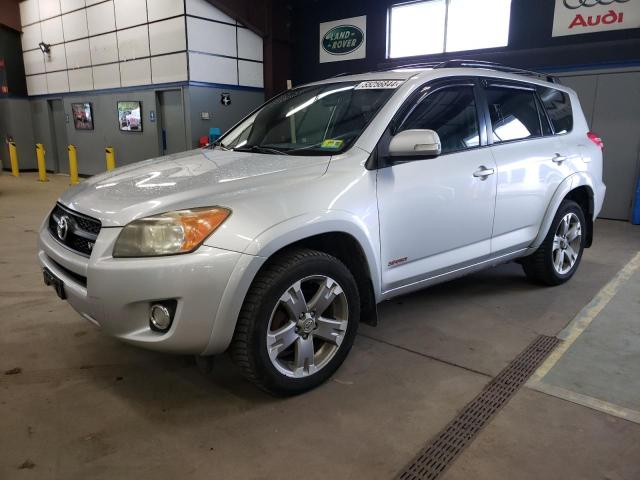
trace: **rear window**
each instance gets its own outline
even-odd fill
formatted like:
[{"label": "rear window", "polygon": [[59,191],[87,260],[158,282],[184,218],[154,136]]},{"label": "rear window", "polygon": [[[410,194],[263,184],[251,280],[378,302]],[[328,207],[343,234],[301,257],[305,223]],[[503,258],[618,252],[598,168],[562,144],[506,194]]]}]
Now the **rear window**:
[{"label": "rear window", "polygon": [[552,88],[538,86],[538,92],[540,97],[553,127],[555,134],[561,134],[571,132],[573,125],[573,119],[571,103],[568,94]]},{"label": "rear window", "polygon": [[486,89],[486,95],[489,109],[493,132],[494,143],[497,143],[541,136],[541,125],[534,91],[491,86]]}]

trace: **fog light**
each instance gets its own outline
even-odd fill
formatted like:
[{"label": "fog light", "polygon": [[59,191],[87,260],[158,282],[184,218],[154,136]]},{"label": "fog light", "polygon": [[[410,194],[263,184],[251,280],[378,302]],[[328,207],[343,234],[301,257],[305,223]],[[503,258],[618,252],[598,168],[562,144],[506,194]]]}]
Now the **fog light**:
[{"label": "fog light", "polygon": [[150,309],[149,319],[150,323],[152,329],[164,332],[169,329],[172,319],[172,314],[168,308],[161,304],[153,304]]}]

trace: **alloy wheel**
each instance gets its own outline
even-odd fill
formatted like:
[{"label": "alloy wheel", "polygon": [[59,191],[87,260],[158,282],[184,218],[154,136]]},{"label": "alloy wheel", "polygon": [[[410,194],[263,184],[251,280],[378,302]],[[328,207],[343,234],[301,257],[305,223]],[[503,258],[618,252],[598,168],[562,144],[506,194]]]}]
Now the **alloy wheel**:
[{"label": "alloy wheel", "polygon": [[552,259],[554,268],[557,273],[563,275],[568,273],[575,265],[581,250],[582,240],[582,228],[581,223],[577,215],[573,212],[569,212],[563,217],[558,226],[554,236],[552,252]]},{"label": "alloy wheel", "polygon": [[344,338],[348,323],[348,305],[346,296],[343,290],[335,280],[325,275],[313,275],[295,282],[280,297],[271,315],[267,329],[266,342],[269,357],[276,370],[289,377],[301,378],[312,375],[327,365],[336,354]]}]

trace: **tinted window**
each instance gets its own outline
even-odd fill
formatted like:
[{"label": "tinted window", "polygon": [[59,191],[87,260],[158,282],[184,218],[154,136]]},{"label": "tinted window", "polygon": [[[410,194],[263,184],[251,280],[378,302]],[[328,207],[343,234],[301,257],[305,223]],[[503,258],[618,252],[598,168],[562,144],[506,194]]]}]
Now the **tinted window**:
[{"label": "tinted window", "polygon": [[450,87],[439,90],[426,97],[410,114],[402,126],[400,130],[419,129],[430,129],[436,131],[440,138],[442,146],[442,154],[479,146],[479,133],[473,87],[460,86],[458,87]]},{"label": "tinted window", "polygon": [[554,129],[556,134],[566,133],[572,130],[573,122],[572,110],[569,96],[565,93],[552,88],[538,87],[538,92]]},{"label": "tinted window", "polygon": [[541,125],[537,107],[535,93],[532,91],[498,87],[488,87],[486,91],[487,99],[493,131],[494,141],[497,143],[507,141],[541,136]]}]

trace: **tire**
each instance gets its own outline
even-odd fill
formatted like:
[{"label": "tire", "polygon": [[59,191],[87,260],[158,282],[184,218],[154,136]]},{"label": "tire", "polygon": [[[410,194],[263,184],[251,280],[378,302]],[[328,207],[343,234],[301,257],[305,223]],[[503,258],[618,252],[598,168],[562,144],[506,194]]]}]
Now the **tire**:
[{"label": "tire", "polygon": [[[521,260],[522,266],[528,278],[538,283],[550,286],[556,286],[567,282],[576,272],[580,263],[584,249],[586,237],[586,223],[584,214],[580,206],[575,201],[564,199],[554,217],[553,221],[545,238],[535,253]],[[577,237],[570,239],[577,231]]]},{"label": "tire", "polygon": [[355,279],[345,265],[336,258],[323,252],[307,249],[299,249],[281,254],[274,258],[259,272],[249,290],[241,309],[230,349],[232,359],[246,378],[262,389],[274,395],[283,396],[299,394],[318,386],[329,378],[343,362],[352,347],[358,327],[360,312],[360,299]]}]

